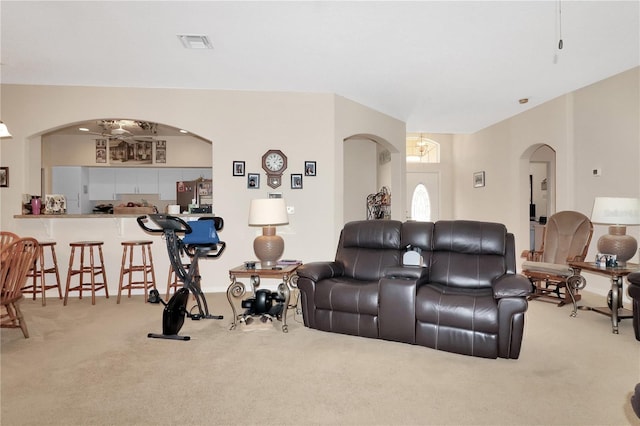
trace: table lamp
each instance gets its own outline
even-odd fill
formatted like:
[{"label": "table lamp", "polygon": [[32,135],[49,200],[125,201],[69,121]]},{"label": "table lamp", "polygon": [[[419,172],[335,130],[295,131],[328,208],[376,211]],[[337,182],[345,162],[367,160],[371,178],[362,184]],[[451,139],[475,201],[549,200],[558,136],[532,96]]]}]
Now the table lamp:
[{"label": "table lamp", "polygon": [[12,136],[7,127],[1,120],[0,123],[0,138],[11,137],[13,137]]},{"label": "table lamp", "polygon": [[627,261],[633,257],[637,249],[637,242],[635,238],[626,234],[626,226],[640,225],[640,198],[595,197],[591,220],[595,224],[601,224],[610,225],[608,229],[609,234],[604,235],[598,240],[597,247],[599,252],[603,254],[611,254],[616,255],[616,259],[618,266],[625,267]]},{"label": "table lamp", "polygon": [[272,198],[268,199],[257,199],[251,200],[248,222],[249,226],[262,226],[262,235],[255,238],[253,246],[256,257],[260,260],[262,267],[272,267],[277,265],[277,261],[282,255],[284,251],[284,241],[276,232],[275,226],[288,224],[288,218],[285,200],[281,198]]}]

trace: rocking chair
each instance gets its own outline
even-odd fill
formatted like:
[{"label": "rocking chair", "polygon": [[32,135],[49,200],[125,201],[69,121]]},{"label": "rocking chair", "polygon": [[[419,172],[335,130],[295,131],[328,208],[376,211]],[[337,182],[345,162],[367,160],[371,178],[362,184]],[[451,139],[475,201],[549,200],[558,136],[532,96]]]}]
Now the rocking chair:
[{"label": "rocking chair", "polygon": [[584,261],[586,256],[593,232],[593,226],[589,218],[581,213],[573,211],[562,211],[550,216],[545,227],[541,251],[524,251],[521,256],[527,259],[522,265],[522,274],[528,277],[534,288],[530,299],[538,299],[555,302],[559,301],[558,306],[562,306],[569,302],[573,303],[573,310],[570,316],[577,316],[577,307],[576,303],[580,298],[579,290],[586,286],[586,281],[579,271],[570,267],[568,263],[572,261]]}]

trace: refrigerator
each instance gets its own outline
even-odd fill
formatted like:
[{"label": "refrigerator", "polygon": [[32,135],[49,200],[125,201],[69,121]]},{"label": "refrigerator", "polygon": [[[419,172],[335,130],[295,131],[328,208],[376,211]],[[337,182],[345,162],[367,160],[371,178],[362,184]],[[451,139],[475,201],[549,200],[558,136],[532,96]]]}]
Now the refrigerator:
[{"label": "refrigerator", "polygon": [[212,180],[202,179],[187,181],[180,181],[176,182],[176,204],[180,205],[180,212],[189,211],[189,205],[194,204],[198,206],[200,213],[208,213],[212,212],[212,202],[213,198],[212,185]]},{"label": "refrigerator", "polygon": [[[87,168],[75,166],[56,166],[52,168],[52,190],[53,194],[65,195],[66,203],[66,214],[91,214],[93,206],[89,198],[88,190],[89,176]],[[42,194],[43,198],[43,211],[45,208],[45,194]]]}]

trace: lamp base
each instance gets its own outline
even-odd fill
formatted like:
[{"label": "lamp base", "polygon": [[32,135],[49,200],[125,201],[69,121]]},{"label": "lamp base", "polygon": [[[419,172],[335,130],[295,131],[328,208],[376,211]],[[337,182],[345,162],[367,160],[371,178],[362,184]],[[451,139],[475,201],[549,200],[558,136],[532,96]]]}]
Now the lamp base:
[{"label": "lamp base", "polygon": [[633,236],[626,235],[626,226],[618,225],[609,226],[609,234],[601,236],[597,244],[597,248],[600,253],[616,255],[616,259],[618,266],[625,267],[628,260],[634,256],[638,247],[637,242]]},{"label": "lamp base", "polygon": [[255,238],[253,246],[256,256],[260,261],[262,267],[272,267],[276,266],[278,261],[284,252],[284,240],[279,236],[275,234],[275,227],[268,226],[263,228],[263,234]]}]

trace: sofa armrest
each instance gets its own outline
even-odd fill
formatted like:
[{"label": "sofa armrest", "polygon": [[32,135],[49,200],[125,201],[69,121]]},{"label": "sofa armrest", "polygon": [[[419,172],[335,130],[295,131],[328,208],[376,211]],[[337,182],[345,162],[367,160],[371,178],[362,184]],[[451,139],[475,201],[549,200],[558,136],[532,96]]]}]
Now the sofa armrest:
[{"label": "sofa armrest", "polygon": [[509,297],[526,297],[530,295],[532,290],[532,284],[526,277],[520,274],[505,274],[492,281],[493,294],[495,299],[499,299]]},{"label": "sofa armrest", "polygon": [[393,267],[389,267],[384,270],[383,275],[384,278],[399,279],[404,279],[419,280],[427,274],[428,270],[427,268],[419,266],[397,266]]},{"label": "sofa armrest", "polygon": [[336,277],[344,275],[344,268],[342,264],[334,261],[332,262],[314,262],[303,264],[296,269],[296,272],[299,277],[307,278],[312,281],[317,282],[324,279]]}]

